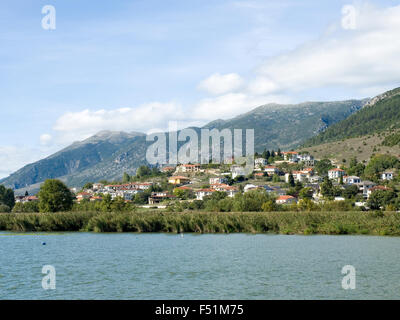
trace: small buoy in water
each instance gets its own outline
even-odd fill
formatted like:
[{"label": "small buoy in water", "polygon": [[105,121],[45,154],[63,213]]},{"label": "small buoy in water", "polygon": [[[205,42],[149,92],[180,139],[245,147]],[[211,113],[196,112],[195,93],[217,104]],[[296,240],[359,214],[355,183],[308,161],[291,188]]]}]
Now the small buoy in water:
[{"label": "small buoy in water", "polygon": [[46,242],[42,242],[42,245],[46,245]]}]

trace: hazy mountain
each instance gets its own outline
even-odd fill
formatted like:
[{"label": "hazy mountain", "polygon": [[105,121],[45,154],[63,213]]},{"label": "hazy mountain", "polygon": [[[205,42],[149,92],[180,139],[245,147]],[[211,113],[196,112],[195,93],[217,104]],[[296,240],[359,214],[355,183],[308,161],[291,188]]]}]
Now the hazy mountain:
[{"label": "hazy mountain", "polygon": [[22,188],[44,181],[45,179],[66,176],[72,176],[88,168],[92,167],[101,162],[113,161],[112,155],[126,145],[138,138],[144,136],[144,134],[138,133],[130,133],[103,131],[83,141],[74,143],[70,146],[44,159],[28,165],[19,170],[8,177],[0,181],[0,183],[16,189]]},{"label": "hazy mountain", "polygon": [[[144,134],[135,132],[131,133],[103,131],[81,142],[75,142],[70,146],[44,159],[24,167],[6,178],[1,180],[0,183],[16,189],[36,191],[43,180],[50,178],[60,178],[71,186],[81,186],[86,182],[91,181],[120,179],[124,171],[133,174],[138,166],[146,163],[145,156],[147,148],[152,142],[146,142]],[[297,147],[311,137],[317,134],[333,124],[346,118],[361,108],[367,100],[348,100],[350,101],[326,102],[310,102],[294,105],[286,105],[270,104],[262,106],[229,120],[217,120],[209,123],[203,128],[255,129],[255,151],[261,151],[265,148],[283,150]]]}]

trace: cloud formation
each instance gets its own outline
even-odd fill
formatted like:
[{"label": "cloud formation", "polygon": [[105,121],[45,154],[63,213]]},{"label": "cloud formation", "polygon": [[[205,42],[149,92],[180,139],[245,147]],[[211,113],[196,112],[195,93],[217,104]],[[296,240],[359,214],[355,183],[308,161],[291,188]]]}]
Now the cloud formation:
[{"label": "cloud formation", "polygon": [[[283,103],[298,102],[290,99],[294,92],[306,92],[310,90],[333,88],[351,88],[367,96],[380,93],[387,88],[391,88],[400,78],[400,18],[400,5],[382,9],[363,4],[358,6],[343,6],[342,16],[317,39],[308,42],[290,51],[268,59],[253,70],[254,72],[245,78],[234,72],[225,74],[215,73],[200,82],[197,87],[210,95],[185,106],[174,102],[154,102],[131,108],[91,110],[87,109],[79,112],[69,112],[58,118],[53,130],[66,141],[83,139],[101,130],[115,130],[151,132],[166,130],[170,121],[178,121],[182,127],[186,125],[201,125],[217,118],[226,119],[248,111],[260,105],[273,102]],[[49,140],[47,136],[40,140]]]},{"label": "cloud formation", "polygon": [[234,91],[238,89],[242,86],[243,82],[242,78],[236,73],[231,73],[223,75],[219,74],[220,73],[215,73],[210,76],[206,79],[200,82],[198,88],[212,94],[217,95],[225,93]]},{"label": "cloud formation", "polygon": [[297,90],[305,90],[333,86],[349,86],[360,88],[385,86],[397,82],[400,77],[400,38],[400,6],[383,9],[378,9],[365,4],[358,7],[352,6],[353,10],[349,10],[349,6],[345,6],[343,20],[331,27],[329,32],[317,40],[303,45],[288,53],[272,58],[259,67],[257,71],[257,78],[250,82],[249,91],[255,94],[270,94],[284,91]]}]

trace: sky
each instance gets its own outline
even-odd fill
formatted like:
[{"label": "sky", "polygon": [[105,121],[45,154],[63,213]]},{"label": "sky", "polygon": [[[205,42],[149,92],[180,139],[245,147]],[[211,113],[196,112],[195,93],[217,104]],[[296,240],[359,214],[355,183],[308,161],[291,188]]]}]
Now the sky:
[{"label": "sky", "polygon": [[[47,0],[1,0],[0,8],[0,179],[25,165],[45,157],[78,140],[84,139],[102,130],[153,132],[167,129],[169,121],[177,121],[179,126],[202,125],[219,118],[228,119],[267,103],[298,103],[306,101],[328,101],[372,97],[385,91],[400,86],[400,1],[378,0],[363,1],[271,0],[115,0],[111,1]],[[50,4],[55,10],[55,28],[46,28],[49,12],[42,9]]]}]

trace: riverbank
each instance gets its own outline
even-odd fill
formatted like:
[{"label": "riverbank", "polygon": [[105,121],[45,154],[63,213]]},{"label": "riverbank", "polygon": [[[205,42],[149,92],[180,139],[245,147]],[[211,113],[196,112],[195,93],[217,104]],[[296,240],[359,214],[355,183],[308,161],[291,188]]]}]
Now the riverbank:
[{"label": "riverbank", "polygon": [[362,212],[358,211],[334,212],[276,212],[254,213],[208,213],[200,212],[178,213],[154,212],[97,213],[81,212],[39,213],[13,214],[0,214],[0,231],[20,231],[24,232],[35,231],[45,232],[50,231],[77,231],[100,232],[153,232],[176,233],[184,232],[189,233],[265,233],[288,234],[362,234],[400,236],[400,214],[395,212]]}]

